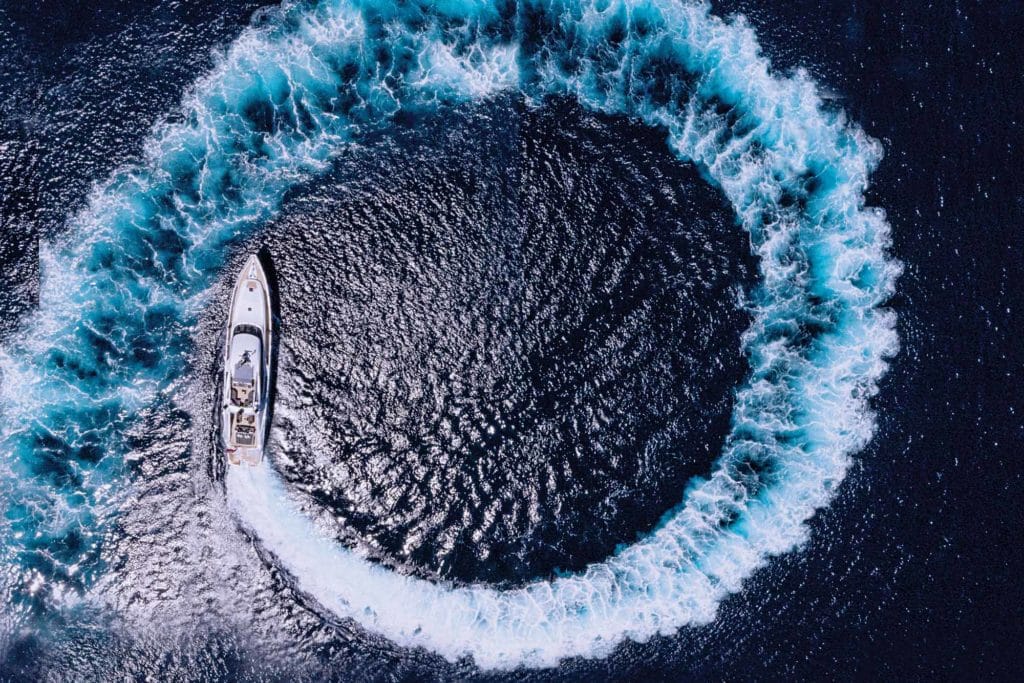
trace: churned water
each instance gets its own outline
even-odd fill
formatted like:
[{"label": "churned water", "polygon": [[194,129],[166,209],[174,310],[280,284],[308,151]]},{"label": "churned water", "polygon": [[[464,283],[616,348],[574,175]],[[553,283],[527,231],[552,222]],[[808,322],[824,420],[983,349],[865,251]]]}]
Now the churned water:
[{"label": "churned water", "polygon": [[[35,214],[51,227],[40,244],[38,291],[28,258],[40,233],[13,224],[6,260],[16,267],[1,354],[3,656],[14,673],[51,675],[57,661],[71,661],[78,675],[173,673],[190,677],[434,677],[532,670],[579,675],[609,656],[606,672],[636,675],[635,647],[655,646],[662,671],[689,669],[703,642],[726,642],[730,628],[756,634],[756,618],[721,616],[732,595],[761,591],[773,558],[801,556],[814,514],[828,506],[879,424],[870,402],[900,346],[891,302],[903,266],[892,254],[887,214],[865,195],[883,150],[806,71],[774,69],[745,18],[722,19],[706,4],[682,2],[408,2],[324,0],[258,10],[243,4],[208,10],[171,3],[134,15],[116,4],[95,9],[92,26],[69,26],[59,68],[32,34],[5,33],[7,72],[54,84],[41,99],[22,91],[8,103],[12,143],[3,147],[10,216],[26,217],[40,194],[57,200]],[[215,397],[225,298],[238,265],[254,249],[269,255],[276,290],[281,348],[270,456],[257,468],[225,468],[216,447]],[[33,147],[86,141],[97,127],[100,149],[39,153]],[[108,108],[100,79],[132,81]],[[39,20],[5,9],[6,21],[31,28]],[[30,108],[63,110],[33,126]]]}]

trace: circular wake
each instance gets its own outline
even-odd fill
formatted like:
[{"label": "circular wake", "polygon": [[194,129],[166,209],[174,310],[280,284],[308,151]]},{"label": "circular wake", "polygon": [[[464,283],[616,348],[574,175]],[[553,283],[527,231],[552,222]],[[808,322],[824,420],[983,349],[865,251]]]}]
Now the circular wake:
[{"label": "circular wake", "polygon": [[[770,556],[794,548],[805,536],[804,522],[827,501],[874,426],[868,403],[897,345],[893,315],[879,307],[891,293],[900,267],[886,256],[889,229],[880,211],[865,208],[863,194],[880,147],[822,103],[807,75],[773,76],[748,26],[712,16],[707,5],[662,1],[404,3],[328,0],[313,7],[293,6],[243,35],[186,99],[183,115],[156,130],[143,161],[101,186],[71,228],[78,239],[53,251],[45,262],[41,309],[22,341],[2,353],[4,485],[7,501],[4,529],[5,565],[45,560],[47,573],[69,580],[102,570],[97,548],[119,486],[121,458],[130,452],[135,415],[172,386],[187,357],[188,333],[227,246],[275,213],[286,191],[324,168],[346,143],[447,106],[513,88],[538,101],[549,95],[570,95],[592,111],[626,115],[667,131],[669,146],[681,160],[692,162],[728,198],[759,262],[761,281],[747,302],[753,322],[743,339],[751,373],[736,394],[731,431],[711,476],[692,481],[679,504],[648,537],[575,575],[504,591],[479,586],[457,587],[401,576],[357,557],[316,531],[294,508],[269,464],[253,470],[229,468],[227,492],[240,518],[316,601],[404,645],[428,647],[452,659],[470,655],[482,666],[553,665],[566,655],[600,656],[626,638],[641,640],[713,619],[717,604]],[[5,569],[9,590],[31,599],[32,573]]]},{"label": "circular wake", "polygon": [[[536,109],[511,92],[428,119],[346,153],[332,171],[301,190],[255,238],[274,258],[284,333],[275,401],[273,464],[302,509],[330,528],[337,541],[380,563],[427,578],[511,587],[566,571],[582,570],[655,526],[692,476],[706,473],[725,441],[734,390],[747,370],[739,339],[750,320],[737,301],[753,283],[756,265],[722,195],[665,149],[662,135],[630,120],[587,113],[569,99],[552,98]],[[215,329],[223,324],[223,307],[212,304],[203,318]]]}]

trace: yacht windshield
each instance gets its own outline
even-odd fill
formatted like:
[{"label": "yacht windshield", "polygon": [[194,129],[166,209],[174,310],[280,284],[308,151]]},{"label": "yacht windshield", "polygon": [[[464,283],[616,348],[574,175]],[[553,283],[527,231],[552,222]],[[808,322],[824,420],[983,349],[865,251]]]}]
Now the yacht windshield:
[{"label": "yacht windshield", "polygon": [[256,326],[244,324],[240,324],[235,327],[233,333],[234,337],[241,334],[250,335],[256,338],[261,344],[262,340],[262,334],[260,329]]}]

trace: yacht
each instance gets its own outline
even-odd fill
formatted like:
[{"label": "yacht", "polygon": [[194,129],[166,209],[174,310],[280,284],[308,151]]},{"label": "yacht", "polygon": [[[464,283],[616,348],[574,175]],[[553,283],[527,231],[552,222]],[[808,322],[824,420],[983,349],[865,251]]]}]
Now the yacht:
[{"label": "yacht", "polygon": [[221,439],[228,462],[233,465],[257,465],[262,459],[267,437],[272,350],[270,290],[266,275],[257,255],[250,255],[240,273],[234,288],[227,322],[222,396]]}]

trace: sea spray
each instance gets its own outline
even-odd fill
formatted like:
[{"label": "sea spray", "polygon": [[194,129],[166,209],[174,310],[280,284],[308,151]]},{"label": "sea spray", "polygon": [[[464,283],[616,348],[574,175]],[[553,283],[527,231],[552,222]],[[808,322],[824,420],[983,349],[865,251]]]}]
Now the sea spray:
[{"label": "sea spray", "polygon": [[143,159],[96,189],[87,209],[70,221],[70,239],[47,252],[41,306],[20,340],[2,350],[3,459],[5,577],[14,577],[15,593],[31,596],[32,572],[87,585],[103,530],[122,484],[120,462],[131,446],[124,436],[139,410],[172,386],[189,346],[188,330],[228,248],[275,212],[287,190],[326,168],[340,149],[399,116],[409,119],[510,88],[539,103],[548,95],[571,95],[591,110],[629,116],[665,130],[670,148],[724,191],[759,260],[760,284],[748,297],[753,322],[743,339],[751,373],[736,393],[731,432],[710,476],[690,482],[679,504],[648,537],[578,574],[507,591],[429,583],[372,565],[321,536],[294,510],[270,465],[248,472],[229,470],[229,495],[241,520],[316,601],[403,644],[424,646],[453,659],[469,654],[482,666],[552,665],[568,655],[600,656],[625,638],[640,640],[713,619],[718,602],[772,555],[792,549],[805,538],[805,520],[829,501],[855,453],[871,438],[874,423],[868,403],[897,345],[893,315],[880,307],[891,294],[900,267],[886,255],[890,232],[881,211],[865,207],[863,194],[881,149],[839,112],[824,106],[807,74],[774,75],[746,23],[715,18],[705,4],[670,1],[382,2],[329,1],[285,7],[268,24],[246,31],[185,98],[181,114],[155,128]]}]

